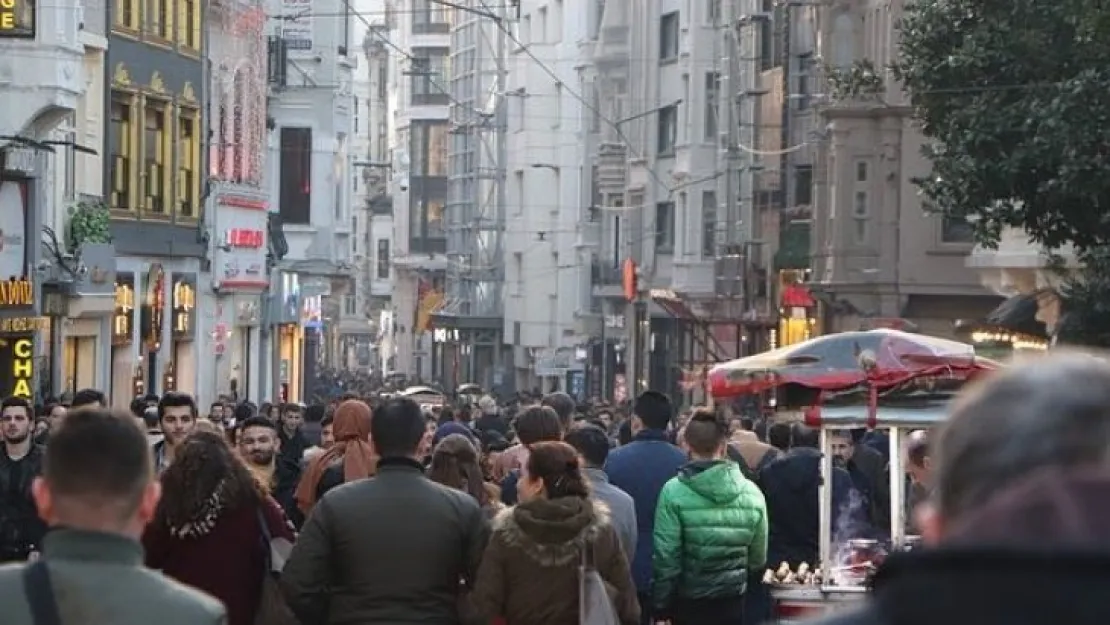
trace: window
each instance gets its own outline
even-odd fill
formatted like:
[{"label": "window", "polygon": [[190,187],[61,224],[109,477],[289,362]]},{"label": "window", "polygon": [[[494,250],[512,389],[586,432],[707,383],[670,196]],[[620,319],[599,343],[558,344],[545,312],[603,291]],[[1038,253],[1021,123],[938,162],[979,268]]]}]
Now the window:
[{"label": "window", "polygon": [[173,21],[172,0],[146,0],[146,29],[148,33],[166,41],[172,41],[174,32]]},{"label": "window", "polygon": [[143,111],[143,163],[142,176],[144,185],[143,202],[143,209],[155,215],[165,215],[167,211],[167,193],[169,186],[169,169],[167,165],[171,159],[171,140],[168,130],[169,126],[168,122],[169,108],[167,103],[155,100],[146,100]]},{"label": "window", "polygon": [[412,11],[413,33],[429,33],[436,32],[447,33],[449,29],[449,21],[446,7],[431,0],[413,0]]},{"label": "window", "polygon": [[201,22],[200,17],[201,13],[199,4],[201,0],[177,0],[178,12],[176,25],[178,36],[178,43],[184,47],[196,51],[200,49]]},{"label": "window", "polygon": [[863,183],[867,182],[868,178],[868,163],[865,161],[859,161],[856,165],[856,183]]},{"label": "window", "polygon": [[661,155],[666,155],[673,154],[676,145],[678,121],[678,109],[677,105],[671,105],[658,110],[657,133],[657,153]]},{"label": "window", "polygon": [[815,66],[814,59],[812,54],[803,54],[798,57],[798,69],[796,79],[796,93],[790,94],[796,104],[796,109],[801,110],[808,109],[811,103],[812,89],[812,73]]},{"label": "window", "polygon": [[534,39],[535,42],[540,43],[548,42],[549,37],[548,30],[549,26],[548,21],[548,11],[546,7],[540,7],[538,11],[537,20],[537,35]]},{"label": "window", "polygon": [[449,103],[449,96],[444,92],[449,64],[448,50],[440,48],[414,48],[414,57],[410,64],[412,104],[445,104]]},{"label": "window", "polygon": [[705,87],[704,138],[707,140],[715,141],[719,132],[718,117],[718,113],[720,82],[720,74],[716,72],[711,72],[706,74],[705,79]]},{"label": "window", "polygon": [[717,25],[721,15],[721,0],[705,0],[707,5],[706,19],[708,25]]},{"label": "window", "polygon": [[[65,133],[64,140],[69,144],[64,147],[65,171],[65,176],[63,194],[66,201],[71,202],[76,199],[77,179],[77,153],[75,147],[78,138],[76,131],[70,130]],[[72,129],[75,122],[74,115],[70,115],[67,124]]]},{"label": "window", "polygon": [[356,95],[353,99],[353,130],[356,135],[359,131],[359,111],[360,113],[359,104],[359,100]]},{"label": "window", "polygon": [[704,257],[714,257],[716,252],[717,218],[717,200],[715,191],[702,191],[702,253]]},{"label": "window", "polygon": [[655,246],[658,253],[672,253],[674,248],[675,236],[675,206],[673,202],[661,202],[656,204],[655,223]]},{"label": "window", "polygon": [[860,244],[865,243],[867,239],[868,232],[867,232],[869,216],[868,196],[866,191],[857,191],[854,196],[853,210],[853,214],[855,225],[855,243]]},{"label": "window", "polygon": [[554,99],[554,108],[552,124],[552,128],[558,128],[561,126],[562,116],[562,108],[563,88],[561,84],[557,83],[555,84]]},{"label": "window", "polygon": [[411,175],[419,177],[447,177],[447,157],[449,136],[447,124],[432,122],[414,122],[411,126],[411,145],[410,149],[411,161]]},{"label": "window", "polygon": [[280,168],[279,213],[285,223],[306,225],[310,223],[311,209],[312,132],[311,128],[287,127],[281,129],[280,140]]},{"label": "window", "polygon": [[680,34],[679,11],[674,11],[661,16],[660,22],[659,41],[659,57],[661,61],[667,61],[677,59],[679,52],[679,38]]},{"label": "window", "polygon": [[973,225],[963,216],[943,215],[941,225],[941,239],[942,243],[953,244],[970,244],[974,243],[974,230]]},{"label": "window", "polygon": [[390,274],[390,240],[382,238],[377,240],[376,275],[378,279],[388,279]]},{"label": "window", "polygon": [[137,150],[134,130],[135,118],[134,96],[113,92],[110,116],[111,165],[112,177],[110,203],[112,208],[126,210],[134,210],[133,199],[133,182],[135,178]]},{"label": "window", "polygon": [[247,79],[243,72],[237,72],[233,82],[233,102],[231,118],[232,129],[228,147],[230,158],[230,180],[241,183],[249,180],[251,176],[248,143],[251,137],[247,124],[249,117],[247,109],[248,94]]},{"label": "window", "polygon": [[201,140],[199,129],[199,112],[192,109],[180,109],[178,121],[178,158],[177,197],[178,201],[177,212],[180,218],[197,218],[199,214],[200,176],[200,162]]},{"label": "window", "polygon": [[813,167],[810,165],[799,165],[795,167],[794,180],[794,205],[812,205],[813,179]]},{"label": "window", "polygon": [[353,316],[357,314],[357,298],[355,294],[351,293],[344,294],[344,316]]},{"label": "window", "polygon": [[524,277],[523,254],[520,252],[514,252],[513,255],[512,275],[513,279],[511,283],[512,287],[510,294],[514,296],[521,296],[524,290]]},{"label": "window", "polygon": [[139,30],[140,0],[115,0],[114,5],[114,18],[113,22],[116,27],[135,31]]},{"label": "window", "polygon": [[356,215],[351,217],[351,234],[350,238],[351,244],[351,253],[353,257],[359,253],[359,239],[358,235],[359,229],[358,217]]}]

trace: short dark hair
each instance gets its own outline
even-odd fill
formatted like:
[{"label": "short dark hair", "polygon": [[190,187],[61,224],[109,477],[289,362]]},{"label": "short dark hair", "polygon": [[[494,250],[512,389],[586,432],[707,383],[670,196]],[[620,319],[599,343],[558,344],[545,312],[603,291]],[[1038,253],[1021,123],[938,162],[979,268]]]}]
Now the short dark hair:
[{"label": "short dark hair", "polygon": [[721,416],[711,409],[705,408],[698,408],[693,413],[685,428],[684,437],[686,444],[693,453],[700,455],[708,455],[714,453],[727,438],[729,429],[728,424]]},{"label": "short dark hair", "polygon": [[771,424],[768,428],[767,433],[767,442],[772,446],[782,451],[787,451],[792,447],[793,431],[791,424],[780,422]]},{"label": "short dark hair", "polygon": [[78,391],[74,394],[70,404],[71,408],[75,409],[88,406],[106,407],[108,403],[105,394],[98,390],[90,388],[86,388]]},{"label": "short dark hair", "polygon": [[233,411],[233,417],[236,421],[236,422],[256,417],[258,414],[253,404],[248,402],[244,402],[236,405]]},{"label": "short dark hair", "polygon": [[1013,486],[1037,472],[1049,469],[1074,469],[1106,465],[1110,455],[1110,363],[1094,356],[1064,352],[1013,364],[965,392],[955,403],[932,443],[933,478],[939,514],[949,523],[975,510],[994,494]]},{"label": "short dark hair", "polygon": [[626,419],[619,424],[617,428],[617,439],[618,445],[625,445],[631,442],[633,438],[631,427],[631,420]]},{"label": "short dark hair", "polygon": [[673,420],[673,407],[669,398],[661,392],[648,390],[642,393],[636,398],[633,408],[633,414],[641,420],[647,429],[664,430]]},{"label": "short dark hair", "polygon": [[236,427],[237,432],[241,432],[250,427],[261,427],[269,429],[276,433],[278,432],[277,425],[267,418],[260,416],[252,416],[237,422]]},{"label": "short dark hair", "polygon": [[35,415],[31,402],[25,398],[13,395],[5,398],[0,403],[0,412],[11,407],[19,407],[24,408],[29,419],[33,419]]},{"label": "short dark hair", "polygon": [[548,498],[553,499],[563,497],[578,497],[586,500],[590,494],[589,484],[582,471],[576,450],[567,443],[560,441],[546,441],[537,444],[531,450],[526,461],[527,472],[530,477],[541,480]]},{"label": "short dark hair", "polygon": [[562,439],[563,435],[562,425],[558,416],[554,409],[546,406],[531,406],[523,411],[516,419],[515,430],[519,441],[526,446],[545,441],[557,441]]},{"label": "short dark hair", "polygon": [[187,406],[191,409],[191,413],[194,418],[198,416],[198,411],[196,403],[193,397],[187,393],[170,391],[164,394],[157,404],[157,412],[159,423],[165,418],[165,409],[173,407],[182,407]]},{"label": "short dark hair", "polygon": [[587,424],[572,428],[564,437],[564,441],[573,447],[585,460],[588,466],[594,468],[599,468],[604,465],[610,450],[609,440],[603,429],[594,425]]},{"label": "short dark hair", "polygon": [[59,498],[69,497],[90,499],[98,502],[117,501],[124,507],[123,516],[132,515],[138,505],[144,489],[154,479],[152,458],[147,437],[129,414],[101,408],[88,407],[70,414],[51,435],[44,457],[43,476],[52,493]]},{"label": "short dark hair", "polygon": [[305,408],[297,403],[289,402],[281,405],[281,411],[284,415],[284,413],[289,412],[304,413]]},{"label": "short dark hair", "polygon": [[565,431],[569,430],[576,408],[576,403],[568,394],[561,392],[554,392],[544,396],[541,402],[541,406],[545,406],[554,410],[558,417],[562,428]]},{"label": "short dark hair", "polygon": [[390,398],[375,411],[371,423],[371,440],[378,455],[382,457],[407,457],[415,454],[426,432],[425,420],[420,406],[410,398],[404,397]]},{"label": "short dark hair", "polygon": [[332,425],[334,420],[334,414],[328,414],[320,421],[321,429]]},{"label": "short dark hair", "polygon": [[815,428],[809,427],[802,423],[796,422],[791,427],[792,447],[817,449],[820,445],[820,432]]}]

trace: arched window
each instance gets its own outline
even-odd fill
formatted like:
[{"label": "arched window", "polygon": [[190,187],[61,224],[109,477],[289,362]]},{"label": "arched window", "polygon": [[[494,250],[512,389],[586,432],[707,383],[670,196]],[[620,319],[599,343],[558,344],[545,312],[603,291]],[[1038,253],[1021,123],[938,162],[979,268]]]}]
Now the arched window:
[{"label": "arched window", "polygon": [[244,109],[248,102],[247,87],[247,81],[244,70],[240,69],[236,72],[233,84],[232,94],[233,110],[232,118],[233,128],[231,140],[231,180],[238,182],[245,182],[249,177],[249,171],[247,143],[249,139],[249,133],[247,127],[248,112]]}]

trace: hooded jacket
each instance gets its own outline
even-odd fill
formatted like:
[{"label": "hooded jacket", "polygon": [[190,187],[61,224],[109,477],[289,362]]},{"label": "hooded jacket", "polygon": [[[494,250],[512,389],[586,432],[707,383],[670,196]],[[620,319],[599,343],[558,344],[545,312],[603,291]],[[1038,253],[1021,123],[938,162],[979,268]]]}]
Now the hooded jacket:
[{"label": "hooded jacket", "polygon": [[747,570],[762,570],[766,564],[768,532],[768,519],[764,497],[756,485],[744,477],[738,464],[727,460],[691,462],[682,468],[679,475],[667,482],[660,494],[654,525],[653,578],[653,596],[656,609],[667,610],[676,599],[702,599],[740,596],[746,590]]},{"label": "hooded jacket", "polygon": [[1110,489],[1110,473],[1066,474],[1051,470],[999,495],[951,528],[940,548],[889,557],[874,579],[873,599],[863,610],[829,619],[824,625],[909,625],[943,623],[953,625],[1103,625],[1110,622],[1110,603],[1104,599],[1110,582]]},{"label": "hooded jacket", "polygon": [[629,624],[638,623],[640,611],[628,563],[616,532],[609,522],[608,511],[600,502],[574,497],[566,497],[551,500],[539,499],[525,502],[503,511],[494,519],[492,536],[481,562],[471,597],[472,604],[478,614],[488,619],[503,617],[508,625],[564,625],[579,621],[579,567],[585,550],[607,586],[621,623]]}]

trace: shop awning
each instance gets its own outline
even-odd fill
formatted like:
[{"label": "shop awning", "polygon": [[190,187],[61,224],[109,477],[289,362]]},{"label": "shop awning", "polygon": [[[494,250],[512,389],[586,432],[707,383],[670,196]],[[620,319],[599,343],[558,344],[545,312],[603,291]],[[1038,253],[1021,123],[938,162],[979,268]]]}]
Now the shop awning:
[{"label": "shop awning", "polygon": [[964,332],[988,331],[1013,333],[1035,338],[1048,339],[1048,334],[1045,325],[1036,319],[1038,308],[1038,293],[1014,295],[1004,301],[983,319],[975,321],[957,321],[957,328]]},{"label": "shop awning", "polygon": [[790,308],[798,307],[805,308],[815,307],[816,303],[814,298],[807,288],[801,285],[795,284],[783,286],[780,296],[781,307]]}]

